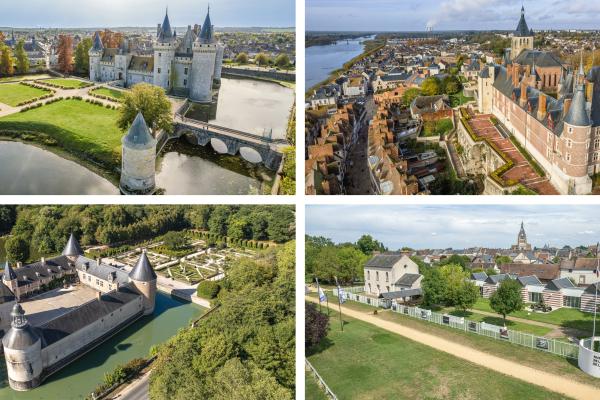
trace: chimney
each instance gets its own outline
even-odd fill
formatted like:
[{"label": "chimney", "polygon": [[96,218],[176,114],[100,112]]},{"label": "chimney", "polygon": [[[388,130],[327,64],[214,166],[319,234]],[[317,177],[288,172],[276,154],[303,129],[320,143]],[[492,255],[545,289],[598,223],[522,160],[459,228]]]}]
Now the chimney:
[{"label": "chimney", "polygon": [[572,99],[568,98],[569,99],[565,99],[564,104],[563,112],[563,116],[566,116],[569,110],[571,105]]},{"label": "chimney", "polygon": [[519,85],[520,66],[517,64],[513,66],[513,86],[516,87]]},{"label": "chimney", "polygon": [[527,84],[524,80],[522,83],[521,81],[521,91],[520,102],[522,106],[526,104],[527,102]]},{"label": "chimney", "polygon": [[538,108],[538,119],[540,119],[544,118],[547,112],[547,100],[546,95],[540,93],[538,103],[539,101]]},{"label": "chimney", "polygon": [[99,302],[101,299],[102,293],[101,291],[97,291],[96,296],[96,298]]}]

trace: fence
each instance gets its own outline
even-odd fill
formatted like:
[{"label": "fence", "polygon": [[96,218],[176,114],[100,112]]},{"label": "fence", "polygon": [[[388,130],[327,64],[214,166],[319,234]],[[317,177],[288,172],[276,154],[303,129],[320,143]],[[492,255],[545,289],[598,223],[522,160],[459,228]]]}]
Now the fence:
[{"label": "fence", "polygon": [[320,387],[324,390],[327,397],[333,400],[338,400],[337,396],[336,396],[316,370],[312,365],[307,359],[305,359],[305,363],[308,370],[308,371],[312,373],[313,375],[317,380]]},{"label": "fence", "polygon": [[[346,292],[344,298],[351,300],[381,308],[391,308],[392,311],[415,318],[454,328],[467,332],[477,334],[523,346],[555,354],[563,357],[577,359],[579,350],[578,345],[561,341],[512,330],[483,322],[472,321],[464,318],[445,314],[436,313],[429,310],[417,307],[413,307],[392,303],[388,300],[372,298],[354,293]],[[337,296],[337,290],[334,288],[334,295]]]}]

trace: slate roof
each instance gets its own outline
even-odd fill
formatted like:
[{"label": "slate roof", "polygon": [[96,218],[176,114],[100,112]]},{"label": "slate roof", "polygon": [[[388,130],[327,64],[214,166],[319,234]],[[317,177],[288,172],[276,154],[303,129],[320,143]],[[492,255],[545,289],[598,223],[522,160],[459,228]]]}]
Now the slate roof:
[{"label": "slate roof", "polygon": [[158,40],[163,43],[173,41],[174,37],[171,27],[170,22],[168,15],[168,9],[167,11],[164,20],[161,26],[161,29],[158,35]]},{"label": "slate roof", "polygon": [[47,260],[43,263],[40,261],[23,266],[15,270],[18,286],[23,286],[30,284],[43,278],[48,278],[53,274],[57,274],[61,272],[70,272],[74,271],[74,267],[70,262],[66,256],[61,255]]},{"label": "slate roof", "polygon": [[199,39],[202,43],[210,43],[214,42],[214,33],[213,28],[210,17],[210,8],[209,8],[200,32]]},{"label": "slate roof", "polygon": [[471,279],[478,281],[485,281],[488,277],[488,275],[484,272],[476,272],[471,274]]},{"label": "slate roof", "polygon": [[92,50],[95,51],[102,51],[104,48],[100,35],[98,31],[96,31],[93,40],[93,45]]},{"label": "slate roof", "polygon": [[400,298],[418,296],[423,294],[421,293],[423,293],[421,288],[416,288],[414,289],[410,289],[385,293],[382,294],[382,297],[386,299],[391,299],[389,300]]},{"label": "slate roof", "polygon": [[421,276],[420,274],[404,273],[395,283],[395,285],[402,286],[412,286]]},{"label": "slate roof", "polygon": [[595,271],[598,265],[599,260],[596,258],[587,258],[579,257],[574,260],[567,260],[563,261],[560,265],[561,269],[573,269],[580,270]]},{"label": "slate roof", "polygon": [[564,288],[575,288],[576,286],[567,278],[558,278],[560,279],[555,279],[548,283],[546,286],[547,289],[557,291]]},{"label": "slate roof", "polygon": [[588,81],[593,83],[594,88],[592,98],[592,107],[591,114],[592,126],[595,127],[600,126],[600,66],[595,66],[589,71],[587,78]]},{"label": "slate roof", "polygon": [[528,276],[518,277],[517,279],[522,286],[533,285],[541,286],[543,285],[537,277],[532,275],[533,276]]},{"label": "slate roof", "polygon": [[128,133],[124,136],[122,140],[122,144],[127,146],[131,148],[142,149],[148,149],[156,146],[157,141],[151,134],[149,129],[147,125],[141,112],[139,112],[129,129]]},{"label": "slate roof", "polygon": [[99,299],[95,299],[59,317],[52,320],[37,328],[37,331],[42,338],[42,347],[46,347],[72,334],[120,308],[121,307],[137,299],[141,295],[127,287],[121,287],[119,290],[102,295]]},{"label": "slate roof", "polygon": [[85,257],[79,257],[76,261],[76,269],[90,275],[103,280],[110,280],[108,276],[112,275],[112,279],[119,283],[119,285],[124,285],[129,282],[128,273],[121,269],[104,264],[100,264],[96,261]]},{"label": "slate roof", "polygon": [[537,67],[563,67],[562,62],[555,56],[551,53],[537,50],[525,50],[515,58],[515,63],[522,65],[527,65],[532,67],[534,65]]},{"label": "slate roof", "polygon": [[518,25],[514,33],[515,36],[520,37],[527,37],[532,36],[531,33],[532,32],[527,25],[525,18],[525,10],[523,6],[521,12],[521,17],[519,21]]},{"label": "slate roof", "polygon": [[76,256],[83,255],[84,253],[73,233],[71,233],[67,243],[62,253],[62,255],[67,256]]},{"label": "slate roof", "polygon": [[391,268],[393,267],[393,265],[401,259],[403,255],[399,253],[387,253],[381,254],[375,256],[368,261],[365,265],[365,267]]},{"label": "slate roof", "polygon": [[5,263],[3,274],[3,279],[6,281],[10,281],[17,278],[17,276],[14,271],[13,269],[8,262],[7,260]]},{"label": "slate roof", "polygon": [[508,279],[512,279],[512,277],[508,274],[499,274],[495,275],[490,275],[485,281],[486,283],[495,284],[496,284]]},{"label": "slate roof", "polygon": [[589,294],[595,295],[597,290],[600,298],[600,282],[596,282],[596,283],[589,285],[584,291],[584,293]]},{"label": "slate roof", "polygon": [[[26,322],[24,326],[18,327],[11,327],[2,339],[3,346],[10,349],[19,350],[23,350],[28,348],[40,339],[39,333]],[[20,304],[16,303],[13,307],[11,314],[13,318],[19,315],[24,315],[24,311]]]},{"label": "slate roof", "polygon": [[156,280],[157,276],[153,268],[148,259],[145,251],[143,251],[138,261],[132,270],[129,274],[129,278],[133,280],[144,282],[148,282]]},{"label": "slate roof", "polygon": [[570,107],[564,119],[564,122],[574,126],[582,127],[586,127],[591,125],[591,121],[587,112],[586,107],[586,97],[583,85],[578,85]]},{"label": "slate roof", "polygon": [[3,304],[10,302],[16,299],[12,291],[0,280],[0,305]]},{"label": "slate roof", "polygon": [[119,53],[119,49],[115,48],[105,48],[101,59],[101,62],[113,63],[114,61],[115,56]]}]

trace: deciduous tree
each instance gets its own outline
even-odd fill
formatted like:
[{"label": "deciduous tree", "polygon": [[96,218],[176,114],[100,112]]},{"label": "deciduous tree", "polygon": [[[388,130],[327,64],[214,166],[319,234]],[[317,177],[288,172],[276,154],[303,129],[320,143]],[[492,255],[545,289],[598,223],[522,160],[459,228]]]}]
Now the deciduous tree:
[{"label": "deciduous tree", "polygon": [[329,318],[324,314],[318,311],[317,306],[312,303],[306,303],[305,308],[305,347],[307,350],[321,342],[326,337],[329,327]]},{"label": "deciduous tree", "polygon": [[141,83],[136,85],[128,92],[124,96],[117,125],[123,130],[127,130],[132,123],[139,112],[141,112],[150,130],[156,135],[161,129],[169,133],[173,131],[173,122],[171,108],[171,104],[165,93],[164,89],[147,83]]},{"label": "deciduous tree", "polygon": [[5,244],[6,258],[12,262],[24,262],[28,260],[29,254],[29,243],[23,238],[19,236],[11,236],[6,240]]},{"label": "deciduous tree", "polygon": [[89,51],[92,47],[92,38],[85,38],[77,45],[75,53],[75,71],[81,74],[89,75]]},{"label": "deciduous tree", "polygon": [[73,40],[72,36],[68,35],[59,35],[58,54],[58,67],[61,72],[68,74],[72,72],[73,68]]},{"label": "deciduous tree", "polygon": [[15,49],[16,69],[18,73],[23,74],[27,73],[29,69],[29,59],[24,49],[24,41],[25,40],[21,39],[16,46]]},{"label": "deciduous tree", "polygon": [[248,62],[248,57],[247,53],[243,52],[240,52],[236,57],[235,61],[240,64],[247,64]]},{"label": "deciduous tree", "polygon": [[14,59],[12,49],[0,42],[0,76],[10,76],[14,75]]},{"label": "deciduous tree", "polygon": [[288,69],[290,64],[290,60],[288,56],[285,54],[281,54],[277,56],[274,62],[277,67],[284,69]]},{"label": "deciduous tree", "polygon": [[442,86],[440,80],[436,77],[427,77],[423,82],[421,86],[421,91],[424,96],[432,96],[441,94],[442,90]]},{"label": "deciduous tree", "polygon": [[495,293],[490,298],[490,306],[492,309],[503,317],[504,323],[506,326],[506,316],[511,313],[522,309],[524,305],[521,295],[521,286],[516,280],[508,279],[501,282],[499,287]]},{"label": "deciduous tree", "polygon": [[270,57],[266,54],[264,53],[260,53],[255,57],[255,61],[258,65],[263,66],[268,65],[270,61]]}]

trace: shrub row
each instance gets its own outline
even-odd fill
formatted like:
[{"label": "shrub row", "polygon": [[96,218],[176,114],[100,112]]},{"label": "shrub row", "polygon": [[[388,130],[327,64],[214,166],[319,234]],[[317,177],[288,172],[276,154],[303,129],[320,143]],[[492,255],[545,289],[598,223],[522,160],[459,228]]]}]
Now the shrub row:
[{"label": "shrub row", "polygon": [[50,86],[51,87],[58,88],[64,90],[69,90],[80,89],[90,87],[94,85],[93,83],[83,83],[78,87],[73,87],[65,86],[45,81],[44,80],[44,85]]},{"label": "shrub row", "polygon": [[202,231],[199,233],[201,238],[206,239],[210,243],[214,244],[217,242],[226,242],[227,244],[240,246],[241,247],[246,247],[260,249],[268,248],[270,246],[266,243],[259,242],[252,240],[238,239],[234,239],[229,237],[225,237],[214,233]]},{"label": "shrub row", "polygon": [[39,97],[33,98],[29,100],[24,101],[17,104],[17,107],[23,106],[25,105],[34,103],[45,99],[50,98],[54,96],[54,93],[49,93]]},{"label": "shrub row", "polygon": [[58,144],[56,140],[46,134],[38,132],[23,131],[9,130],[0,130],[0,136],[16,139],[20,139],[26,141],[36,142],[45,145],[50,146],[54,146]]},{"label": "shrub row", "polygon": [[468,121],[469,119],[470,121],[471,117],[468,113],[464,107],[461,107],[460,109],[461,117]]},{"label": "shrub row", "polygon": [[98,100],[89,99],[85,99],[85,102],[103,107],[106,107],[107,109],[111,109],[116,110],[119,108],[117,106],[113,106],[109,104],[105,105],[105,104]]},{"label": "shrub row", "polygon": [[30,106],[24,107],[20,110],[21,113],[24,112],[34,109],[42,107],[45,104],[41,103],[37,103]]},{"label": "shrub row", "polygon": [[88,91],[88,95],[93,96],[93,97],[109,101],[117,103],[120,103],[120,101],[112,97],[107,96],[98,94],[93,92],[93,90]]},{"label": "shrub row", "polygon": [[32,82],[21,81],[19,84],[30,87],[42,90],[47,92],[51,92],[54,93],[54,90],[52,90],[44,86]]}]

